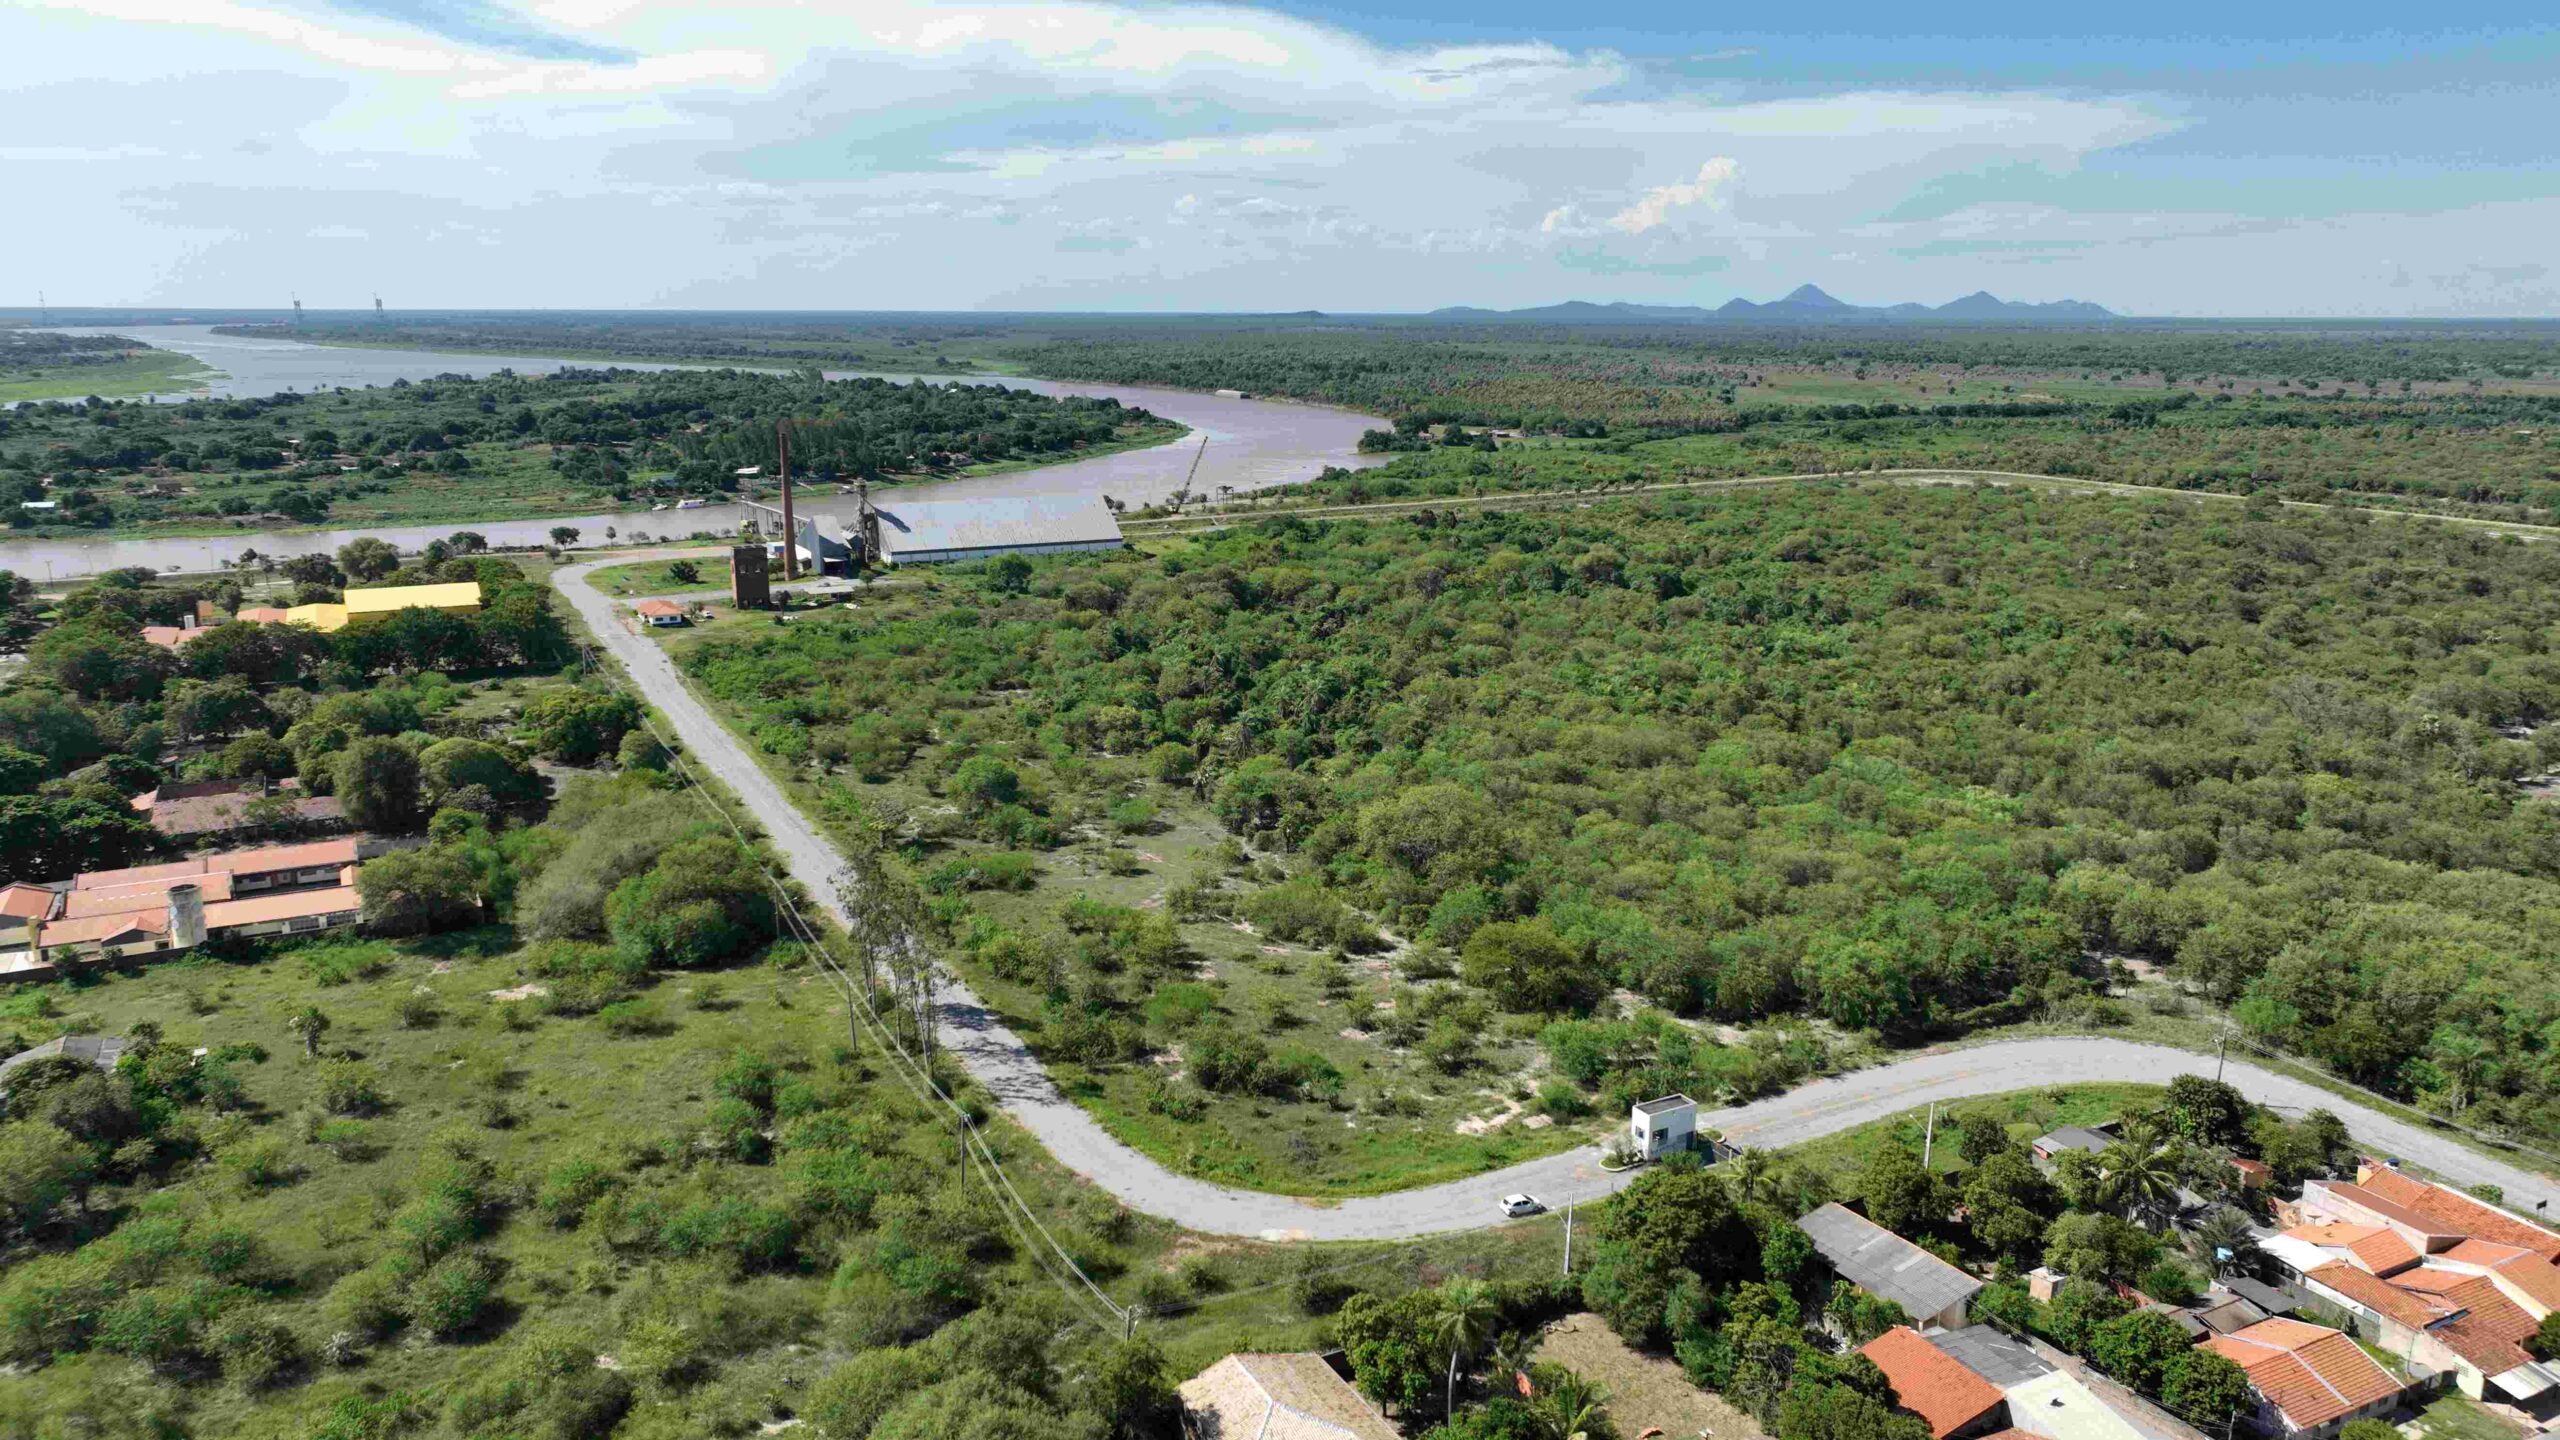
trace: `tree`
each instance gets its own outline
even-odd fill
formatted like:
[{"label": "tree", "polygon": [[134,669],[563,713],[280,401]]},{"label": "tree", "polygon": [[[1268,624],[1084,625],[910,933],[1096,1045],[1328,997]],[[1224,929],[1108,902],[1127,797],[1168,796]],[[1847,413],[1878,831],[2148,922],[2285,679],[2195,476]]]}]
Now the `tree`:
[{"label": "tree", "polygon": [[2165,1314],[2150,1310],[2137,1310],[2099,1324],[2091,1334],[2088,1345],[2089,1357],[2103,1370],[2128,1385],[2147,1394],[2161,1394],[2172,1360],[2190,1350],[2192,1342],[2183,1330]]},{"label": "tree", "polygon": [[315,1060],[319,1058],[321,1041],[331,1026],[331,1019],[315,1005],[305,1005],[288,1016],[285,1022],[287,1030],[296,1035],[303,1045],[307,1059]]},{"label": "tree", "polygon": [[1140,1336],[1128,1340],[1107,1343],[1090,1359],[1078,1392],[1082,1407],[1102,1419],[1112,1440],[1145,1440],[1166,1433],[1181,1404],[1163,1354],[1148,1337]]},{"label": "tree", "polygon": [[1977,1167],[1994,1156],[2019,1151],[2021,1147],[2009,1133],[2004,1122],[1987,1109],[1962,1114],[1956,1118],[1961,1131],[1960,1156],[1968,1168]]},{"label": "tree", "polygon": [[1565,941],[1545,922],[1496,922],[1478,927],[1462,949],[1462,972],[1468,984],[1484,991],[1503,1009],[1524,1013],[1588,1010],[1601,993],[1593,958]]},{"label": "tree", "polygon": [[427,934],[471,924],[480,917],[478,878],[468,864],[452,850],[441,845],[387,853],[364,863],[357,873],[357,885],[366,925],[377,933],[398,936]]},{"label": "tree", "polygon": [[2095,1282],[2130,1282],[2159,1256],[2159,1240],[2114,1214],[2075,1210],[2056,1219],[2047,1231],[2044,1264],[2062,1274]]},{"label": "tree", "polygon": [[2230,1205],[2219,1205],[2199,1217],[2185,1229],[2185,1237],[2191,1255],[2213,1275],[2249,1270],[2255,1246],[2252,1223],[2247,1215]]},{"label": "tree", "polygon": [[15,1120],[0,1125],[0,1208],[14,1227],[22,1232],[36,1230],[48,1222],[62,1205],[83,1195],[97,1172],[96,1152],[53,1124],[40,1120]]},{"label": "tree", "polygon": [[2020,1149],[2012,1148],[1994,1152],[1966,1173],[1961,1186],[1967,1224],[1981,1244],[2017,1268],[2031,1267],[2042,1249],[2047,1223],[2062,1206],[2054,1187]]},{"label": "tree", "polygon": [[1878,1142],[1859,1171],[1853,1190],[1865,1203],[1866,1218],[1886,1229],[1911,1239],[1934,1231],[1945,1223],[1950,1206],[1944,1183],[1922,1167],[1918,1156],[1907,1146],[1891,1139]]},{"label": "tree", "polygon": [[127,807],[111,808],[93,799],[0,795],[0,880],[56,881],[84,871],[125,867],[157,845],[159,834]]},{"label": "tree", "polygon": [[13,746],[0,744],[0,795],[24,795],[33,792],[48,775],[50,767],[44,758]]},{"label": "tree", "polygon": [[532,766],[492,744],[467,737],[452,737],[427,746],[418,756],[419,781],[428,806],[439,809],[465,788],[478,787],[503,809],[513,810],[537,804],[547,795],[547,783]]},{"label": "tree", "polygon": [[486,550],[489,546],[486,537],[479,532],[459,531],[448,537],[447,542],[454,553],[461,555],[475,555]]},{"label": "tree", "polygon": [[1501,1313],[1488,1287],[1481,1281],[1462,1279],[1445,1283],[1435,1295],[1431,1331],[1449,1356],[1444,1389],[1444,1420],[1454,1418],[1454,1389],[1462,1361],[1476,1355],[1488,1341]]},{"label": "tree", "polygon": [[388,736],[366,736],[355,740],[334,759],[334,789],[350,822],[363,829],[397,833],[415,829],[421,818],[418,759],[405,744]]},{"label": "tree", "polygon": [[730,959],[752,944],[770,940],[776,931],[771,885],[752,852],[727,834],[702,834],[666,849],[649,872],[620,882],[606,902],[606,929],[629,962],[650,967],[692,968]]},{"label": "tree", "polygon": [[1334,1318],[1334,1335],[1343,1349],[1357,1386],[1375,1401],[1409,1412],[1427,1401],[1429,1388],[1438,1375],[1430,1337],[1435,1298],[1431,1292],[1416,1292],[1391,1300],[1363,1291],[1346,1300]]},{"label": "tree", "polygon": [[544,692],[526,707],[522,721],[536,750],[566,765],[587,766],[616,751],[625,735],[640,722],[640,707],[628,694],[573,687]]},{"label": "tree", "polygon": [[698,583],[700,579],[699,568],[690,560],[676,560],[669,565],[668,573],[671,583],[690,586]]},{"label": "tree", "polygon": [[2107,1205],[2129,1214],[2156,1230],[2165,1226],[2167,1216],[2173,1212],[2181,1182],[2181,1155],[2176,1141],[2164,1137],[2148,1124],[2134,1122],[2097,1158],[2100,1171],[2099,1192]]},{"label": "tree", "polygon": [[1027,590],[1033,570],[1029,561],[1019,554],[1008,554],[999,557],[990,564],[988,577],[991,588],[1002,593],[1021,593]]},{"label": "tree", "polygon": [[[2169,1361],[2160,1397],[2167,1406],[2192,1423],[2202,1427],[2226,1426],[2247,1405],[2249,1388],[2247,1376],[2237,1364],[2201,1346],[2189,1348]],[[2350,1440],[2342,1433],[2341,1440]]]},{"label": "tree", "polygon": [[399,569],[400,559],[397,549],[388,542],[372,537],[362,537],[341,546],[336,555],[338,564],[348,575],[359,581],[378,581]]},{"label": "tree", "polygon": [[1774,1432],[1778,1440],[1927,1440],[1931,1432],[1928,1424],[1912,1416],[1897,1413],[1892,1407],[1845,1384],[1829,1383],[1790,1387],[1779,1407]]},{"label": "tree", "polygon": [[581,535],[581,531],[577,527],[565,526],[555,526],[550,529],[549,537],[554,548],[565,549],[575,546]]},{"label": "tree", "polygon": [[333,588],[343,586],[348,578],[326,554],[312,553],[289,557],[278,566],[278,573],[297,584]]},{"label": "tree", "polygon": [[2539,1359],[2546,1361],[2560,1360],[2560,1310],[2541,1319],[2534,1335],[2527,1340],[2526,1347]]},{"label": "tree", "polygon": [[2129,1304],[2112,1293],[2087,1280],[2074,1279],[2062,1286],[2046,1310],[2047,1325],[2056,1342],[2066,1349],[2081,1353],[2089,1350],[2097,1329],[2129,1312]]},{"label": "tree", "polygon": [[2242,1140],[2253,1108],[2234,1086],[2198,1075],[2182,1074],[2170,1080],[2162,1113],[2172,1130],[2192,1143],[2233,1146]]}]

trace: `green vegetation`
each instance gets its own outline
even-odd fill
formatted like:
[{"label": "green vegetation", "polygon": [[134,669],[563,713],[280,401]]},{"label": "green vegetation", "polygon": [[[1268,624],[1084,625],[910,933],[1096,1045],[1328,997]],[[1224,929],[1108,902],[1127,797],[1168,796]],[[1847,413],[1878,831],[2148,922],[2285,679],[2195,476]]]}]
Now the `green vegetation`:
[{"label": "green vegetation", "polygon": [[184,389],[214,371],[190,357],[119,336],[68,335],[0,327],[0,403],[162,393]]},{"label": "green vegetation", "polygon": [[[1057,399],[996,388],[824,380],[733,371],[633,372],[601,369],[534,378],[504,374],[346,391],[160,405],[107,402],[33,405],[0,414],[0,495],[16,528],[136,529],[325,523],[367,525],[465,523],[732,495],[776,468],[776,422],[792,419],[794,473],[815,484],[935,476],[1008,468],[1175,438],[1182,429],[1109,400]],[[52,513],[13,508],[19,499],[55,501]]]},{"label": "green vegetation", "polygon": [[[945,943],[1125,1137],[1198,1172],[1332,1194],[1387,1182],[1362,1134],[1398,1122],[1439,1027],[1451,1078],[1407,1134],[1417,1173],[1450,1173],[1454,1091],[1488,1089],[1560,1117],[1658,1092],[1759,1094],[1831,1065],[1851,1032],[1898,1044],[2034,1019],[2108,1024],[2113,960],[2149,960],[2234,1012],[2249,1031],[2434,1112],[2522,1135],[2548,1135],[2558,1074],[2543,1036],[2560,998],[2547,972],[2560,818],[2514,781],[2549,766],[2555,734],[2521,740],[2555,705],[2550,558],[2540,547],[2328,516],[1984,489],[1873,484],[1695,495],[1555,515],[1415,516],[1371,525],[1277,521],[1136,556],[1037,565],[1022,590],[992,570],[791,626],[730,628],[685,647],[683,663],[856,846],[870,836],[925,882]],[[1026,853],[1061,881],[974,889],[952,860]],[[1216,933],[1245,923],[1315,992],[1265,1000],[1258,958]],[[1190,844],[1185,856],[1123,840],[1111,813],[1136,800]],[[1396,1055],[1326,1053],[1337,1029],[1389,1035]],[[1142,872],[1106,904],[1069,900],[1115,866]],[[1552,1080],[1531,1080],[1521,1041],[1543,1051]]]}]

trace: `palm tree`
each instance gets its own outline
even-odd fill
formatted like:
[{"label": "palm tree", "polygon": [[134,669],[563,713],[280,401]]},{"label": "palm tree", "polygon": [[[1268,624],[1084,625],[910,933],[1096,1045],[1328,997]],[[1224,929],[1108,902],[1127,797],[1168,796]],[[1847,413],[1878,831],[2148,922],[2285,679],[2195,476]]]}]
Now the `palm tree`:
[{"label": "palm tree", "polygon": [[1454,1386],[1463,1359],[1482,1350],[1501,1314],[1489,1288],[1482,1280],[1462,1279],[1449,1282],[1440,1289],[1431,1327],[1436,1339],[1449,1348],[1450,1360],[1444,1392],[1444,1423],[1454,1422]]},{"label": "palm tree", "polygon": [[1604,1415],[1607,1390],[1572,1370],[1557,1370],[1544,1377],[1543,1387],[1535,1402],[1542,1426],[1550,1440],[1576,1440],[1595,1428]]},{"label": "palm tree", "polygon": [[1767,1152],[1749,1149],[1726,1165],[1728,1185],[1737,1204],[1750,1205],[1775,1189],[1775,1163]]},{"label": "palm tree", "polygon": [[285,1023],[286,1028],[301,1039],[308,1059],[318,1059],[321,1038],[331,1026],[330,1018],[315,1005],[307,1005],[289,1015]]},{"label": "palm tree", "polygon": [[2101,1155],[2102,1191],[2108,1203],[2156,1230],[2160,1218],[2173,1210],[2180,1183],[2181,1167],[2175,1145],[2164,1140],[2159,1130],[2144,1122],[2129,1123],[2120,1138]]},{"label": "palm tree", "polygon": [[2216,1207],[2197,1219],[2188,1229],[2187,1237],[2193,1257],[2214,1276],[2246,1267],[2246,1257],[2255,1244],[2248,1217],[2237,1209],[2225,1205]]}]

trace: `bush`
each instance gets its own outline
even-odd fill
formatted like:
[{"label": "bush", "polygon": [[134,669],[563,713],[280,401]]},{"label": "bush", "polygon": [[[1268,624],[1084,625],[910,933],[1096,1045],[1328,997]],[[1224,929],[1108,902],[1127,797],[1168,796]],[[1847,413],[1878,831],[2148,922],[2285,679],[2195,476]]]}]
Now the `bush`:
[{"label": "bush", "polygon": [[1315,948],[1365,949],[1375,944],[1376,934],[1341,899],[1314,879],[1302,877],[1257,891],[1246,897],[1239,908],[1246,919],[1274,937]]},{"label": "bush", "polygon": [[434,1338],[447,1339],[467,1332],[483,1318],[494,1295],[497,1267],[492,1258],[465,1250],[441,1258],[416,1278],[405,1298],[404,1309],[409,1319]]},{"label": "bush", "polygon": [[923,887],[936,895],[988,890],[1029,891],[1036,882],[1040,871],[1035,857],[1021,852],[992,852],[952,858],[926,872],[922,880]]},{"label": "bush", "polygon": [[629,999],[607,1005],[597,1012],[597,1018],[608,1033],[620,1038],[627,1038],[662,1035],[674,1029],[658,1005],[647,999]]},{"label": "bush", "polygon": [[407,1317],[397,1281],[386,1268],[376,1267],[351,1272],[332,1285],[324,1302],[323,1313],[332,1329],[356,1335],[368,1341],[380,1341],[395,1332]]},{"label": "bush", "polygon": [[397,956],[390,945],[375,941],[343,940],[303,946],[296,954],[316,984],[327,987],[345,984],[354,980],[375,978],[387,972]]},{"label": "bush", "polygon": [[375,1114],[384,1107],[385,1100],[377,1073],[369,1066],[354,1060],[335,1059],[323,1062],[320,1072],[320,1100],[325,1110],[334,1115],[360,1117]]},{"label": "bush", "polygon": [[260,1313],[236,1311],[226,1315],[214,1330],[210,1345],[226,1377],[243,1390],[254,1392],[268,1389],[287,1378],[304,1363],[305,1351],[300,1336],[279,1320]]}]

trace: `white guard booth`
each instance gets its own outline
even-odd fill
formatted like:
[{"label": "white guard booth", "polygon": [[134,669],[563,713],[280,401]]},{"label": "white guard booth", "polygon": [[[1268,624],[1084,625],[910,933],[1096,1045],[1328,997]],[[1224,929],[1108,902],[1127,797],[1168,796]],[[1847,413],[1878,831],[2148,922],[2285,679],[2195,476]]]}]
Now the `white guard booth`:
[{"label": "white guard booth", "polygon": [[1697,1103],[1685,1094],[1675,1094],[1635,1104],[1631,1117],[1631,1142],[1637,1159],[1648,1162],[1691,1149],[1695,1143]]}]

